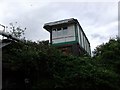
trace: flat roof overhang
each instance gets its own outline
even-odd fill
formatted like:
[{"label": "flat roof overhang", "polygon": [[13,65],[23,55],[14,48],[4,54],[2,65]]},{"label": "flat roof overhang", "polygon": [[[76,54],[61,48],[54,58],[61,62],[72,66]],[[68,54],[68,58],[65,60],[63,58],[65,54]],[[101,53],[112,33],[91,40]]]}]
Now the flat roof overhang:
[{"label": "flat roof overhang", "polygon": [[44,24],[43,28],[50,32],[51,31],[51,27],[55,26],[64,25],[68,25],[74,23],[78,23],[77,19],[72,18],[70,19],[66,19],[57,21]]}]

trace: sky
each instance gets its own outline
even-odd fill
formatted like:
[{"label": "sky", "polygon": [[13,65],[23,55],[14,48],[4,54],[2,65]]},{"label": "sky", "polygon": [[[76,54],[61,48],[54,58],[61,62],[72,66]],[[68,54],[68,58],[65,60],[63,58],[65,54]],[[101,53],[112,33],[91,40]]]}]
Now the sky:
[{"label": "sky", "polygon": [[[25,37],[30,40],[35,41],[49,40],[49,32],[46,31],[43,27],[45,23],[61,20],[65,19],[74,18],[78,20],[89,41],[91,46],[91,48],[92,52],[95,48],[97,46],[103,43],[107,43],[110,38],[115,38],[118,33],[118,1],[116,0],[111,0],[107,1],[107,0],[102,1],[94,0],[87,2],[89,1],[83,0],[72,0],[74,1],[56,0],[42,0],[44,1],[36,0],[0,0],[0,24],[7,26],[12,22],[14,25],[16,21],[17,23],[18,24],[15,26],[19,26],[22,28],[27,28],[25,32]],[[2,26],[1,28],[0,26],[0,30],[3,30]],[[6,29],[6,31],[9,31],[9,29]]]}]

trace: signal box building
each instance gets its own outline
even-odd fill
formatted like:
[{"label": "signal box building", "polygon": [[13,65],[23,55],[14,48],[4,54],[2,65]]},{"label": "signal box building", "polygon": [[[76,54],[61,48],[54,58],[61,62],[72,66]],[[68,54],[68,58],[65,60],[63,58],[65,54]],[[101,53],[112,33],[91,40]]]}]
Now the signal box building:
[{"label": "signal box building", "polygon": [[44,24],[44,27],[43,28],[50,32],[50,43],[55,46],[62,51],[62,52],[66,54],[70,54],[78,56],[82,54],[86,54],[85,53],[89,55],[91,55],[90,43],[89,42],[84,32],[77,19],[71,18],[72,19],[68,19],[57,21]]}]

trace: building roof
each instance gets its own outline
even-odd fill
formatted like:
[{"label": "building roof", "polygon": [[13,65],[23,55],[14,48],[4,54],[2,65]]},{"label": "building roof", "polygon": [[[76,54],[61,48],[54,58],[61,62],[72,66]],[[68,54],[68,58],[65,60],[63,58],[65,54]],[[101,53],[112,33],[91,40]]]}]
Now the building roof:
[{"label": "building roof", "polygon": [[59,25],[62,24],[67,24],[78,23],[77,19],[71,18],[70,19],[66,19],[53,22],[51,22],[44,24],[43,28],[44,28],[48,31],[50,32],[51,29],[49,29],[53,26]]}]

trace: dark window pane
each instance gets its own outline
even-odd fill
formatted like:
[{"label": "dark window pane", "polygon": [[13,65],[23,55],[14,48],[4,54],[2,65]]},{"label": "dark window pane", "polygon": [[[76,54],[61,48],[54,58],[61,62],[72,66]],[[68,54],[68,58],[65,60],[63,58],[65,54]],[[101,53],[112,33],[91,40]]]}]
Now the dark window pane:
[{"label": "dark window pane", "polygon": [[63,30],[67,29],[67,27],[63,27]]},{"label": "dark window pane", "polygon": [[53,29],[53,31],[56,31],[56,29]]},{"label": "dark window pane", "polygon": [[60,31],[61,29],[62,28],[57,28],[57,31]]}]

